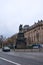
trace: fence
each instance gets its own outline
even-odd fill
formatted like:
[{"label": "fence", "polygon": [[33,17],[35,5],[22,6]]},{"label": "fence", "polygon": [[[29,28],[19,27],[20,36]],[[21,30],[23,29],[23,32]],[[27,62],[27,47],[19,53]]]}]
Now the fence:
[{"label": "fence", "polygon": [[41,49],[14,49],[14,51],[21,52],[43,52],[43,48],[39,48]]}]

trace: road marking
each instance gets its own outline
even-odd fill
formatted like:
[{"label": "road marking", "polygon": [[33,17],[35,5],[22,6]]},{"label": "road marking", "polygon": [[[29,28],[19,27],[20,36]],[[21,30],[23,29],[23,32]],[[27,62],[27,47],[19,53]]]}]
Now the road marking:
[{"label": "road marking", "polygon": [[21,65],[21,64],[8,60],[2,57],[0,57],[0,59],[1,59],[10,63],[17,65]]}]

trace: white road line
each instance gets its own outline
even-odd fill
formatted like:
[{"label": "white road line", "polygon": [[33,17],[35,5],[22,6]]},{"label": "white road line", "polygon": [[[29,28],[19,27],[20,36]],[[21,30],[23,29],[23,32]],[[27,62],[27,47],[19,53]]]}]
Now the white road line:
[{"label": "white road line", "polygon": [[0,57],[0,59],[1,59],[10,63],[17,65],[21,65],[21,64],[8,60],[4,58]]}]

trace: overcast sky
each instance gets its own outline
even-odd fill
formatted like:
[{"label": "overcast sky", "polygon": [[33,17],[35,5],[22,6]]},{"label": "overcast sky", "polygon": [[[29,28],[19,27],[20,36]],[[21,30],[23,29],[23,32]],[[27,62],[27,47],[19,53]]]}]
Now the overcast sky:
[{"label": "overcast sky", "polygon": [[29,25],[33,25],[35,21],[36,23],[37,21],[42,19],[43,21],[43,0],[0,0],[0,35],[5,35],[3,36],[9,37],[18,32],[19,25],[21,24],[25,25],[25,24]]}]

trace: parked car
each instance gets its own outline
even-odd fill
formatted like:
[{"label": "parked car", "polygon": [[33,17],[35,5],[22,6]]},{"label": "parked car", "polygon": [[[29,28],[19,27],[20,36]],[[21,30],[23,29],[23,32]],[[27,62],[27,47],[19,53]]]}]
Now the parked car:
[{"label": "parked car", "polygon": [[41,48],[41,45],[39,44],[34,44],[31,46],[35,49]]},{"label": "parked car", "polygon": [[43,48],[43,44],[39,44],[41,45],[41,48]]},{"label": "parked car", "polygon": [[7,52],[10,51],[10,48],[5,46],[5,47],[2,48],[2,52],[3,51]]}]

